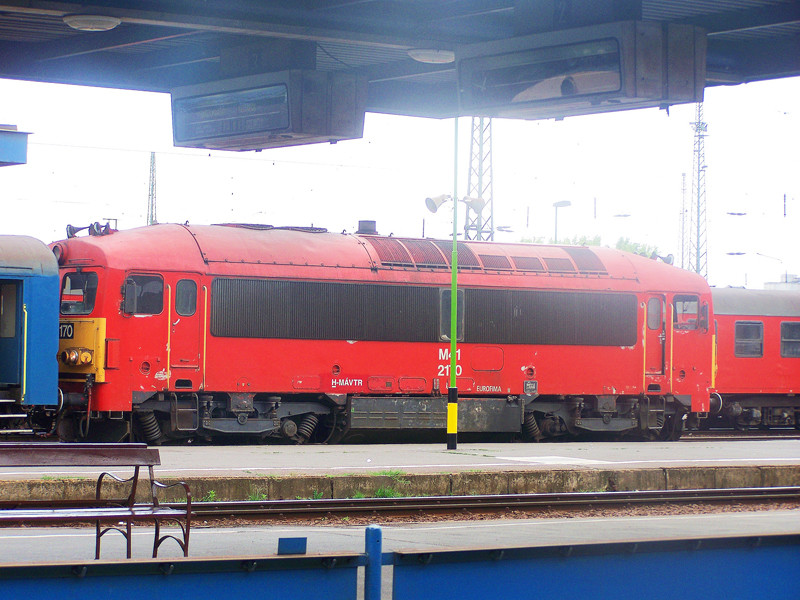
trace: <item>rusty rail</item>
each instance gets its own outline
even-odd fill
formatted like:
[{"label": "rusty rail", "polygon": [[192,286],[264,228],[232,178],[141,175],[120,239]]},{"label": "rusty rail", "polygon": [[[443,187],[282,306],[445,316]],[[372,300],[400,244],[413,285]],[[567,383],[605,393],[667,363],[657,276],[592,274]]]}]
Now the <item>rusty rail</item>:
[{"label": "rusty rail", "polygon": [[311,518],[329,515],[358,515],[452,513],[461,511],[496,512],[518,509],[553,508],[588,508],[593,506],[630,505],[710,502],[714,503],[792,500],[800,500],[800,486],[786,487],[674,490],[553,494],[520,494],[508,495],[335,499],[222,502],[194,502],[193,514],[200,518],[215,518],[238,517],[259,519],[298,518]]}]

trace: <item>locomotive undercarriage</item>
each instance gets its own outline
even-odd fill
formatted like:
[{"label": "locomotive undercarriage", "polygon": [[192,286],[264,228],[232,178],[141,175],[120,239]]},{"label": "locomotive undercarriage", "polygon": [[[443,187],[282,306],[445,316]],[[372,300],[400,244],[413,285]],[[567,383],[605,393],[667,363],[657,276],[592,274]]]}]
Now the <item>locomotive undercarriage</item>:
[{"label": "locomotive undercarriage", "polygon": [[714,427],[730,427],[742,431],[746,431],[752,429],[793,428],[800,429],[800,397],[780,395],[759,395],[755,396],[741,395],[729,395],[722,398],[713,408],[711,416],[703,422],[702,429],[708,429]]},{"label": "locomotive undercarriage", "polygon": [[[71,419],[62,419],[58,432],[60,439],[107,441],[137,440],[154,445],[188,440],[249,439],[263,442],[308,443],[334,443],[351,434],[397,431],[446,431],[447,401],[446,397],[394,396],[296,395],[284,397],[270,394],[222,393],[183,393],[169,392],[150,395],[134,394],[133,413],[71,413]],[[596,435],[604,437],[673,440],[681,436],[687,411],[685,398],[638,396],[559,396],[514,395],[501,397],[459,397],[458,431],[465,433],[508,433],[529,441]]]},{"label": "locomotive undercarriage", "polygon": [[624,437],[651,440],[677,440],[683,431],[685,416],[688,411],[681,398],[660,396],[562,396],[552,397],[540,396],[526,403],[523,427],[524,436],[535,441],[540,441],[549,438],[566,438],[589,434],[618,438]]}]

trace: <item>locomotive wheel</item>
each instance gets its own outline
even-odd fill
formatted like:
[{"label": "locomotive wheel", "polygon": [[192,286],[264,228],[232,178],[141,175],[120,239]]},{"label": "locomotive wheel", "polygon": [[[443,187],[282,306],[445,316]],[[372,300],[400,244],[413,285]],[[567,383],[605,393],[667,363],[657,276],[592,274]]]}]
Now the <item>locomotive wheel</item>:
[{"label": "locomotive wheel", "polygon": [[660,431],[658,438],[661,441],[677,441],[683,433],[684,425],[683,419],[678,415],[670,415],[665,418],[664,424]]}]

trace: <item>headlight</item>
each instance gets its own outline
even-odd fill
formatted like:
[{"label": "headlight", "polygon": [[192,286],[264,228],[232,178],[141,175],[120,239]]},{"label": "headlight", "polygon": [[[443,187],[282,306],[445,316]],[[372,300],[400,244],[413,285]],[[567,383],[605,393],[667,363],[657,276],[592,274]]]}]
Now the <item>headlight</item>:
[{"label": "headlight", "polygon": [[67,348],[61,352],[60,359],[64,364],[72,366],[82,366],[91,364],[93,360],[93,351],[85,348]]}]

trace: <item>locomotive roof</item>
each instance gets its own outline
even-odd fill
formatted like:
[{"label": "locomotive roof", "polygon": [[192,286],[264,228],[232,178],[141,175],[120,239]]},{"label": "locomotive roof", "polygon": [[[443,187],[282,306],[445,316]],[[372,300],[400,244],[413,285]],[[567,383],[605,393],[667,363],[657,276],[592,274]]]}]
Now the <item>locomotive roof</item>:
[{"label": "locomotive roof", "polygon": [[714,313],[718,315],[751,316],[755,317],[764,316],[800,317],[800,292],[785,290],[751,290],[740,288],[712,288],[712,293],[714,304]]},{"label": "locomotive roof", "polygon": [[57,262],[53,254],[47,246],[40,241],[32,237],[15,235],[2,235],[0,239],[0,274],[31,274],[49,276],[57,276],[58,270]]},{"label": "locomotive roof", "polygon": [[[427,282],[431,273],[449,273],[452,245],[450,240],[415,239],[328,232],[318,228],[285,228],[250,225],[189,225],[162,224],[94,236],[73,238],[65,242],[71,247],[66,256],[69,263],[90,256],[100,264],[119,269],[151,269],[196,271],[222,275],[263,276],[265,266],[289,267],[293,271],[281,270],[281,277],[332,277],[327,270],[323,276],[319,269],[340,268],[351,272],[334,277],[355,280],[374,280],[379,272],[384,280]],[[576,247],[514,243],[458,241],[458,270],[465,284],[478,283],[471,275],[523,275],[559,278],[558,287],[573,287],[576,279],[596,281],[595,288],[619,289],[614,280],[628,281],[624,289],[699,292],[709,289],[702,277],[660,262],[614,249],[598,247]],[[295,267],[317,270],[317,275],[292,269]]]}]

